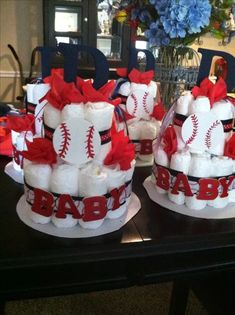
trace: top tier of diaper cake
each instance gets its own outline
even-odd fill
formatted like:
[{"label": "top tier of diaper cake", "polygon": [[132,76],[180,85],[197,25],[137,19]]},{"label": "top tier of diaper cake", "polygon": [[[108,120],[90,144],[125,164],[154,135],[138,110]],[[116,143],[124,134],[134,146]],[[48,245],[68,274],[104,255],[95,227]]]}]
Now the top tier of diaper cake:
[{"label": "top tier of diaper cake", "polygon": [[160,133],[160,139],[154,145],[154,150],[155,164],[153,170],[152,180],[158,193],[167,193],[170,201],[179,205],[184,205],[189,208],[195,210],[200,210],[208,206],[219,208],[223,208],[230,202],[235,202],[235,165],[234,161],[235,157],[235,136],[232,131],[234,118],[234,106],[227,96],[227,90],[225,82],[221,78],[214,84],[207,78],[201,82],[200,86],[196,86],[190,91],[186,91],[182,94],[168,113],[165,118]]},{"label": "top tier of diaper cake", "polygon": [[[146,55],[146,69],[142,71],[139,70],[136,63],[132,62],[133,58],[130,58],[130,63],[128,68],[123,68],[117,69],[117,73],[120,78],[117,81],[114,95],[119,97],[121,100],[117,113],[118,125],[119,130],[124,129],[132,141],[135,145],[136,156],[140,162],[153,164],[152,142],[157,136],[159,132],[161,124],[161,121],[165,113],[164,109],[161,103],[157,84],[154,80],[154,60],[153,56],[149,51],[145,51]],[[132,50],[131,55],[136,54],[136,50]]]}]

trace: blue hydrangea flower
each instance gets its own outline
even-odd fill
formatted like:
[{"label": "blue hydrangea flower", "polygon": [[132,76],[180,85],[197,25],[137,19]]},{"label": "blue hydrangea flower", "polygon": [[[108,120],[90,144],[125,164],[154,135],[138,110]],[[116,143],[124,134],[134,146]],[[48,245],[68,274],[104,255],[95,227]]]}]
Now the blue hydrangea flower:
[{"label": "blue hydrangea flower", "polygon": [[151,46],[155,46],[159,47],[163,45],[167,45],[170,43],[170,39],[168,35],[163,28],[159,21],[157,21],[151,23],[149,29],[145,31],[145,35],[147,39],[148,38],[150,45]]}]

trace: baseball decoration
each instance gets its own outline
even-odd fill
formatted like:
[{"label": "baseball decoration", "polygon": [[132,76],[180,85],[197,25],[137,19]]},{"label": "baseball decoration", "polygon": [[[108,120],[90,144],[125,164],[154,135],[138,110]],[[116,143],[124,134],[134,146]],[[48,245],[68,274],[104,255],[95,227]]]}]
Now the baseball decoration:
[{"label": "baseball decoration", "polygon": [[131,93],[128,97],[126,103],[126,107],[129,114],[138,118],[143,118],[148,119],[151,114],[152,114],[154,105],[154,98],[151,92],[146,89],[147,90],[137,89]]},{"label": "baseball decoration", "polygon": [[195,113],[189,116],[185,121],[182,127],[182,137],[186,145],[193,149],[201,151],[206,151],[210,152],[210,150],[214,149],[220,142],[220,141],[223,136],[223,126],[220,120],[219,121],[213,113],[209,112],[210,113]]},{"label": "baseball decoration", "polygon": [[80,165],[88,162],[94,159],[95,156],[99,153],[101,145],[101,141],[100,136],[98,132],[91,123],[83,119],[75,118],[71,118],[61,123],[56,129],[53,136],[53,145],[56,152],[63,160],[71,164]]}]

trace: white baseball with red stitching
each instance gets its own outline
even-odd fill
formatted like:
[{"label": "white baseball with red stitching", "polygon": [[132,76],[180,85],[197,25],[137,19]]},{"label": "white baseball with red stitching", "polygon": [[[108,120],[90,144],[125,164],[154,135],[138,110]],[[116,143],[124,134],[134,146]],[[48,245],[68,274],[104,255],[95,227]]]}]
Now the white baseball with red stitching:
[{"label": "white baseball with red stitching", "polygon": [[101,144],[100,136],[99,134],[91,123],[83,119],[75,118],[70,119],[62,122],[56,129],[53,136],[53,145],[55,150],[59,157],[70,164],[79,165],[83,164],[91,160],[99,153]]},{"label": "white baseball with red stitching", "polygon": [[195,113],[191,115],[187,118],[183,124],[181,132],[182,133],[182,137],[186,145],[193,151],[208,151],[212,150],[220,143],[223,138],[223,126],[220,120],[217,119],[215,115],[211,112],[207,113]]},{"label": "white baseball with red stitching", "polygon": [[140,89],[136,89],[129,95],[127,99],[126,106],[127,111],[129,114],[138,118],[149,118],[149,117],[152,113],[153,112],[154,100],[152,93],[147,90],[149,89],[144,90]]}]

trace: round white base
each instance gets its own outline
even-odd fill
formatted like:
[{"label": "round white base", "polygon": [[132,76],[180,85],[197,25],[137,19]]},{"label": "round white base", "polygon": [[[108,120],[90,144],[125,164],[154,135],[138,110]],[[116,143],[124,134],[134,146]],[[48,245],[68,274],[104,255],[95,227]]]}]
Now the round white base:
[{"label": "round white base", "polygon": [[128,208],[124,215],[116,219],[105,219],[103,223],[99,228],[91,230],[92,229],[83,229],[79,224],[71,228],[57,228],[51,221],[47,224],[38,224],[33,222],[30,218],[28,212],[30,211],[30,207],[26,201],[24,194],[20,199],[17,204],[16,210],[19,217],[25,224],[34,229],[47,234],[59,237],[72,238],[80,238],[93,237],[105,234],[110,233],[119,229],[127,223],[133,217],[137,214],[141,207],[140,201],[138,197],[132,192],[130,201],[128,205]]},{"label": "round white base", "polygon": [[12,161],[8,163],[5,167],[4,172],[9,176],[15,181],[18,183],[22,184],[24,183],[23,174],[23,170],[19,171],[16,170],[13,165],[13,162]]},{"label": "round white base", "polygon": [[158,193],[154,185],[151,180],[151,176],[150,176],[145,179],[143,185],[147,192],[151,200],[152,200],[163,207],[178,213],[193,217],[211,219],[220,219],[231,218],[235,217],[235,203],[229,203],[226,207],[222,208],[214,208],[210,206],[206,206],[206,207],[200,210],[193,210],[188,208],[184,205],[178,205],[172,202],[168,199],[168,194],[162,194]]}]

